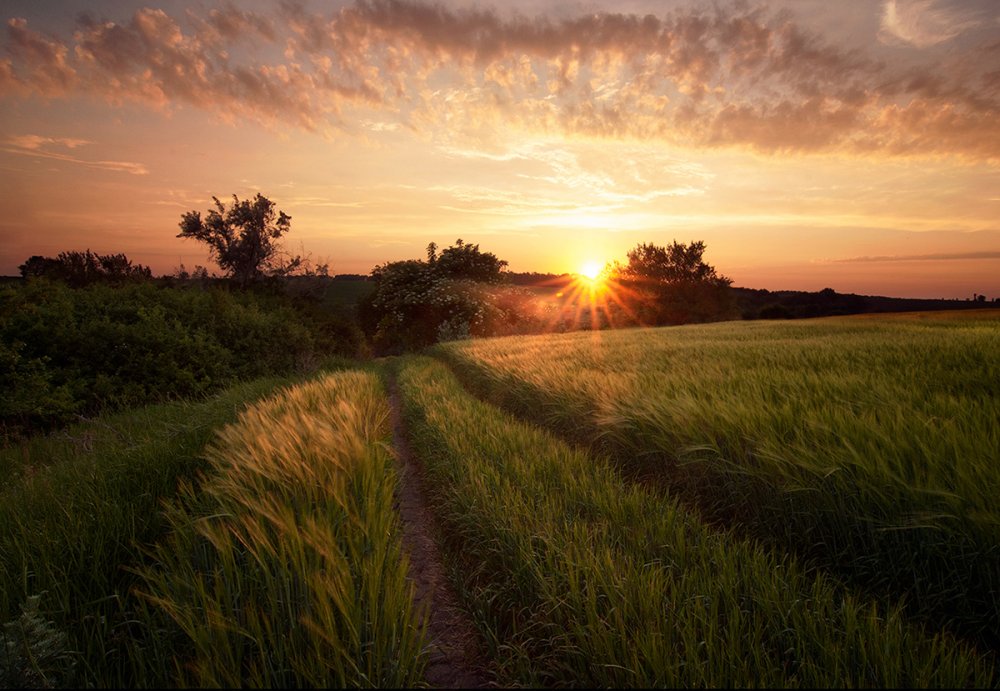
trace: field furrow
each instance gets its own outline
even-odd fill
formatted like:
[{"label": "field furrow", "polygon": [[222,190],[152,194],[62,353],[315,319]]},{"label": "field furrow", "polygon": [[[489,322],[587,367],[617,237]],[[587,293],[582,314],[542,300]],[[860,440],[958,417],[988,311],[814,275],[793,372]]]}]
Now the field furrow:
[{"label": "field furrow", "polygon": [[427,502],[427,493],[421,465],[411,452],[403,423],[400,399],[395,381],[391,377],[387,381],[393,431],[393,443],[399,469],[399,480],[396,498],[401,524],[402,545],[409,562],[409,577],[414,585],[414,604],[426,617],[428,651],[425,682],[435,688],[485,688],[490,686],[488,663],[481,651],[477,632],[468,614],[461,605],[449,578],[448,566],[438,545],[439,526]]}]

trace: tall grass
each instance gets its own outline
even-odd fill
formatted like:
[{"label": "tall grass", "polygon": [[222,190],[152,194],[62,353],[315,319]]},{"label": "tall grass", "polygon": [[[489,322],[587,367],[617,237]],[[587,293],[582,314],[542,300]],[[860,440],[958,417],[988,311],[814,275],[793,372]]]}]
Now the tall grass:
[{"label": "tall grass", "polygon": [[190,653],[175,657],[176,684],[219,687],[400,687],[418,684],[424,668],[423,624],[412,605],[412,586],[406,581],[407,561],[401,553],[399,522],[392,505],[396,474],[388,441],[388,405],[378,377],[371,373],[343,372],[300,386],[243,412],[238,422],[223,429],[207,451],[211,477],[197,490],[187,487],[168,512],[172,535],[154,549],[155,564],[142,569],[142,592],[152,608],[164,612],[173,623],[176,642],[170,646]]},{"label": "tall grass", "polygon": [[[290,380],[270,378],[237,385],[205,400],[155,405],[93,419],[47,437],[36,437],[0,451],[0,622],[7,622],[18,633],[5,636],[6,643],[20,642],[0,664],[9,673],[43,648],[62,642],[29,670],[29,679],[123,687],[134,684],[126,659],[134,653],[132,634],[136,603],[129,592],[136,578],[122,568],[141,562],[141,546],[161,535],[165,528],[159,509],[161,499],[174,495],[180,478],[191,478],[205,466],[199,455],[216,428],[236,418],[239,409]],[[5,680],[13,687],[27,682],[16,675]]]},{"label": "tall grass", "polygon": [[993,646],[1000,644],[1000,515],[996,502],[1000,471],[1000,312],[980,312],[841,318],[789,323],[748,323],[513,338],[454,343],[435,349],[478,391],[511,410],[547,425],[570,439],[609,451],[627,468],[659,478],[709,518],[796,553],[892,601],[902,597],[911,612]]},{"label": "tall grass", "polygon": [[794,559],[778,556],[724,532],[711,531],[678,503],[624,481],[606,464],[600,464],[535,427],[522,423],[466,394],[443,365],[425,358],[405,360],[398,377],[414,449],[423,462],[434,494],[432,502],[448,529],[450,553],[463,562],[467,602],[511,684],[608,687],[672,687],[986,686],[996,684],[992,664],[946,636],[930,636],[905,621],[898,609],[884,609],[844,594],[822,576],[808,575]]}]

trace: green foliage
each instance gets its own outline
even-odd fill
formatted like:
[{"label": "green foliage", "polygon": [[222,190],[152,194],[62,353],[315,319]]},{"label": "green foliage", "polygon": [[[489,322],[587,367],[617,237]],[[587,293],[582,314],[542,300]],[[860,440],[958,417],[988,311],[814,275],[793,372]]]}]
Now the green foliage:
[{"label": "green foliage", "polygon": [[23,354],[25,343],[18,341],[12,343],[0,342],[0,391],[5,392],[0,399],[0,438],[11,436],[20,430],[40,428],[50,423],[69,420],[79,406],[67,384],[54,386],[52,382],[53,373],[47,368],[48,357],[25,358]]},{"label": "green foliage", "polygon": [[412,446],[425,468],[433,506],[446,527],[448,545],[470,609],[508,685],[516,687],[681,688],[979,687],[996,685],[992,660],[947,636],[930,635],[904,618],[898,606],[881,607],[843,592],[835,580],[807,571],[799,562],[724,531],[709,528],[676,500],[624,481],[603,458],[591,456],[466,394],[441,363],[414,358],[404,361],[398,378]]},{"label": "green foliage", "polygon": [[666,247],[643,243],[628,251],[626,264],[615,263],[610,273],[610,281],[628,307],[616,318],[627,317],[635,324],[652,325],[696,323],[732,318],[735,314],[733,297],[730,291],[731,279],[716,273],[716,269],[703,260],[705,245],[703,241],[693,241],[689,246],[675,241]]},{"label": "green foliage", "polygon": [[464,243],[461,239],[457,239],[454,245],[443,250],[439,255],[434,254],[436,249],[433,242],[428,248],[428,263],[433,265],[435,271],[438,275],[453,279],[464,279],[479,282],[496,283],[501,280],[502,272],[509,262],[500,260],[492,253],[479,251],[479,244]]},{"label": "green foliage", "polygon": [[275,209],[275,203],[258,193],[253,200],[240,200],[233,194],[233,204],[228,208],[214,195],[215,209],[209,209],[203,220],[199,211],[191,211],[182,215],[178,237],[195,239],[208,245],[212,258],[241,288],[268,275],[288,275],[302,264],[302,257],[295,257],[283,262],[278,241],[290,228],[291,217]]},{"label": "green foliage", "polygon": [[140,264],[134,265],[124,254],[106,255],[93,254],[89,249],[85,252],[72,251],[61,253],[54,259],[37,255],[30,257],[19,269],[22,277],[47,278],[64,282],[73,287],[81,287],[99,282],[111,283],[150,280],[152,276],[151,269]]},{"label": "green foliage", "polygon": [[360,337],[345,325],[349,318],[331,315],[306,298],[295,303],[280,294],[231,292],[224,289],[162,288],[150,283],[115,286],[96,284],[75,291],[60,283],[32,280],[23,284],[0,287],[0,377],[7,393],[0,403],[0,423],[7,437],[64,424],[77,414],[92,414],[106,407],[119,407],[204,394],[236,380],[313,366],[326,354],[354,355]]},{"label": "green foliage", "polygon": [[68,646],[68,637],[50,621],[45,619],[39,608],[40,594],[28,598],[17,618],[5,623],[0,631],[0,688],[51,688],[72,685],[73,655]]},{"label": "green foliage", "polygon": [[408,260],[388,263],[375,268],[370,275],[375,289],[359,303],[360,324],[372,340],[376,353],[392,353],[418,349],[442,340],[516,332],[518,328],[533,317],[522,308],[530,302],[528,293],[515,287],[498,285],[506,262],[480,250],[478,245],[463,243],[461,239],[438,254],[433,243],[428,247],[428,261]]}]

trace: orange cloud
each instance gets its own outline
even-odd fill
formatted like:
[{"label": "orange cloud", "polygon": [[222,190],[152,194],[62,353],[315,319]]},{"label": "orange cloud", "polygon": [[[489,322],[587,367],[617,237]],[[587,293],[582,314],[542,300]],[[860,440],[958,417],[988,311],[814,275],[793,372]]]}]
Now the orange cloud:
[{"label": "orange cloud", "polygon": [[[312,14],[299,5],[285,4],[273,16],[246,12],[229,5],[200,17],[189,11],[183,25],[162,10],[145,8],[123,24],[82,18],[71,42],[33,32],[21,18],[8,21],[7,59],[0,62],[0,94],[36,93],[53,97],[87,92],[117,103],[134,100],[162,110],[189,104],[231,121],[290,124],[311,131],[365,133],[373,120],[448,140],[482,141],[516,127],[540,133],[581,133],[598,137],[657,139],[677,145],[746,148],[762,152],[835,152],[897,156],[952,155],[981,160],[1000,158],[1000,48],[971,45],[944,64],[919,68],[880,63],[858,52],[841,49],[796,25],[788,16],[754,9],[674,12],[660,17],[613,13],[586,14],[562,20],[501,15],[488,9],[452,10],[420,1],[379,0],[357,3],[328,14]],[[922,4],[896,2],[886,6],[883,30],[923,27],[940,25],[912,19]]]},{"label": "orange cloud", "polygon": [[[76,72],[67,62],[68,48],[60,40],[29,30],[25,19],[12,18],[7,21],[7,51],[12,59],[6,62],[0,85],[11,87],[20,87],[37,92],[45,96],[65,95],[76,83]],[[20,74],[15,73],[13,67],[16,63],[23,68]]]},{"label": "orange cloud", "polygon": [[978,252],[948,253],[942,253],[915,255],[897,255],[863,256],[845,259],[832,260],[837,263],[865,263],[888,262],[929,261],[966,260],[1000,259],[1000,251],[982,251]]},{"label": "orange cloud", "polygon": [[30,134],[28,135],[12,136],[7,139],[6,143],[21,149],[32,150],[38,150],[49,145],[56,145],[65,147],[70,149],[74,149],[92,143],[87,140],[72,138],[54,138]]},{"label": "orange cloud", "polygon": [[149,172],[145,165],[135,162],[103,160],[88,160],[56,152],[44,151],[34,147],[6,147],[0,146],[0,151],[10,153],[77,164],[96,169],[120,172],[126,172],[133,175],[147,175]]},{"label": "orange cloud", "polygon": [[120,172],[125,172],[135,175],[147,175],[149,171],[144,164],[126,161],[96,160],[84,159],[57,151],[52,151],[52,147],[63,148],[71,150],[94,143],[90,141],[73,138],[56,138],[31,134],[8,137],[0,146],[2,152],[37,158],[55,160],[77,164],[96,169]]}]

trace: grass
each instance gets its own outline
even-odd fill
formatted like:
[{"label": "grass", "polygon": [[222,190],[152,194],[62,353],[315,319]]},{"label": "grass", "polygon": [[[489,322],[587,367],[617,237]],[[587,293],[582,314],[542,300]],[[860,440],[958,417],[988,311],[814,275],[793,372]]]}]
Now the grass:
[{"label": "grass", "polygon": [[617,687],[850,686],[993,686],[996,682],[990,657],[982,658],[948,636],[925,634],[921,627],[908,623],[898,608],[884,608],[852,596],[825,577],[809,573],[792,558],[779,556],[726,532],[709,529],[678,502],[623,480],[613,469],[536,428],[469,396],[442,364],[425,358],[406,360],[397,374],[411,441],[433,487],[432,504],[446,527],[450,552],[464,576],[461,588],[504,678],[512,685]]},{"label": "grass", "polygon": [[392,502],[393,474],[385,424],[386,402],[376,375],[344,372],[290,389],[239,415],[248,404],[295,380],[270,378],[236,386],[203,401],[157,405],[99,418],[0,452],[4,478],[0,495],[0,682],[5,686],[154,687],[184,685],[403,686],[418,682],[423,669],[422,622],[411,606]]},{"label": "grass", "polygon": [[[51,674],[62,682],[120,686],[133,683],[125,661],[132,644],[130,626],[136,604],[129,591],[136,578],[122,568],[142,562],[141,547],[163,534],[165,527],[160,511],[160,500],[175,494],[180,478],[191,478],[206,466],[198,456],[216,428],[234,419],[241,408],[291,379],[266,378],[234,386],[204,400],[155,405],[93,419],[46,437],[37,437],[0,451],[0,605],[0,621],[34,633],[27,637],[7,635],[6,642],[63,640],[62,653],[49,656],[59,664],[37,667],[31,674]],[[9,656],[4,669],[21,664]]]},{"label": "grass", "polygon": [[559,432],[564,438],[609,452],[628,471],[664,484],[706,518],[793,553],[891,603],[902,600],[910,612],[939,628],[953,630],[996,649],[1000,641],[1000,516],[994,497],[1000,474],[1000,311],[977,311],[821,319],[804,322],[757,322],[467,341],[440,346],[433,352],[450,363],[476,391],[508,409]]},{"label": "grass", "polygon": [[211,477],[197,490],[188,486],[168,513],[171,538],[154,548],[155,564],[142,570],[144,599],[169,617],[180,643],[170,648],[190,652],[173,658],[177,684],[216,687],[408,687],[421,681],[424,666],[423,621],[412,605],[412,586],[406,579],[407,561],[401,553],[400,526],[392,503],[396,479],[389,441],[388,405],[377,374],[345,371],[296,388],[245,411],[238,422],[223,429],[207,451]]},{"label": "grass", "polygon": [[[564,334],[455,342],[436,347],[429,358],[393,359],[414,452],[424,467],[460,591],[486,641],[500,679],[513,686],[998,686],[995,655],[1000,646],[1000,515],[994,499],[1000,453],[1000,311],[969,311]],[[423,612],[415,611],[394,503],[395,476],[385,393],[375,370],[337,372],[290,388],[244,409],[292,379],[262,379],[199,401],[153,406],[102,417],[0,452],[0,686],[366,686],[417,686],[428,663]],[[458,379],[507,412],[469,396]]]}]

